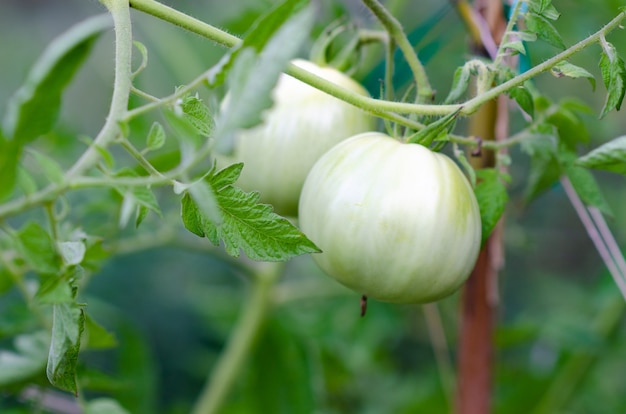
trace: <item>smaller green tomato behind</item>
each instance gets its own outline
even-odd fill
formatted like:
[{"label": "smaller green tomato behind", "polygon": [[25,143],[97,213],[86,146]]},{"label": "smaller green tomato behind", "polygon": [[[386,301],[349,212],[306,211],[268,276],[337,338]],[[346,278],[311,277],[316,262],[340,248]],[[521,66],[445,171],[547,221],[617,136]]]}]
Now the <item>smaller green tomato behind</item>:
[{"label": "smaller green tomato behind", "polygon": [[[281,75],[273,93],[274,105],[266,114],[264,123],[255,128],[238,132],[234,138],[234,152],[231,157],[220,157],[226,162],[244,162],[244,168],[236,185],[248,191],[258,191],[262,202],[271,203],[279,214],[295,216],[297,214],[299,195],[306,176],[319,157],[336,144],[356,134],[373,130],[375,126],[375,118],[355,107],[316,89],[288,75]],[[318,76],[356,93],[367,96],[367,91],[359,84],[341,72],[331,67],[320,67],[308,61],[296,60],[292,63]]]},{"label": "smaller green tomato behind", "polygon": [[451,294],[459,288],[468,277],[476,261],[481,241],[481,223],[478,205],[471,186],[457,165],[445,155],[433,152],[420,145],[402,143],[381,133],[365,133],[353,137],[337,145],[321,157],[308,175],[302,191],[299,208],[300,229],[324,252],[313,256],[320,267],[339,282],[361,294],[382,301],[398,303],[424,303],[438,300]]}]

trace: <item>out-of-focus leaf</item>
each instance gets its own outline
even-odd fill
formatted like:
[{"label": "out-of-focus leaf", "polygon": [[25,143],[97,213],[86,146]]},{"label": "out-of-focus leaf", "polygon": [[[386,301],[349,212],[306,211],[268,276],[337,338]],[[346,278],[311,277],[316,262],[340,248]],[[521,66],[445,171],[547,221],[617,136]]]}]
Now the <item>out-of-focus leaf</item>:
[{"label": "out-of-focus leaf", "polygon": [[41,152],[31,149],[28,152],[34,157],[41,170],[43,174],[50,182],[58,184],[62,183],[64,180],[64,174],[63,170],[57,161]]},{"label": "out-of-focus leaf", "polygon": [[61,259],[48,232],[35,222],[30,221],[18,231],[17,235],[19,242],[18,248],[24,259],[35,271],[46,274],[54,274],[60,269],[61,263]]},{"label": "out-of-focus leaf", "polygon": [[559,33],[549,20],[540,15],[532,13],[527,13],[525,16],[525,21],[528,28],[531,32],[536,33],[539,38],[560,49],[565,49],[565,46]]},{"label": "out-of-focus leaf", "polygon": [[626,136],[621,136],[604,144],[578,159],[576,164],[583,167],[599,169],[626,174]]},{"label": "out-of-focus leaf", "polygon": [[[283,25],[293,16],[297,15],[302,9],[307,2],[304,0],[287,0],[278,4],[260,17],[253,23],[240,44],[229,53],[223,57],[217,65],[212,69],[207,77],[208,84],[214,87],[222,84],[238,55],[243,50],[247,48],[251,48],[257,53],[261,52],[276,34]],[[303,31],[308,33],[309,27],[302,27]]]},{"label": "out-of-focus leaf", "polygon": [[497,169],[491,168],[476,170],[477,178],[477,184],[474,190],[480,211],[482,230],[482,241],[484,242],[489,236],[505,210],[508,199],[508,195],[500,173]]},{"label": "out-of-focus leaf", "polygon": [[97,398],[87,403],[85,409],[85,414],[130,414],[130,412],[125,409],[116,401],[110,398]]},{"label": "out-of-focus leaf", "polygon": [[112,26],[112,20],[108,14],[90,18],[71,28],[52,42],[30,71],[24,84],[10,100],[4,121],[4,131],[7,137],[15,141],[21,146],[25,145],[51,129],[56,120],[60,107],[62,93],[88,55],[94,42],[101,33]]},{"label": "out-of-focus leaf", "polygon": [[148,134],[146,142],[146,149],[151,151],[159,149],[165,144],[166,139],[166,135],[163,127],[159,122],[154,122],[151,127]]},{"label": "out-of-focus leaf", "polygon": [[534,116],[534,101],[532,96],[528,89],[522,86],[518,86],[508,91],[508,95],[516,101],[521,108],[525,112],[532,117]]},{"label": "out-of-focus leaf", "polygon": [[87,314],[85,319],[86,337],[86,347],[89,349],[108,349],[116,346],[117,342],[116,337],[95,321],[92,317]]},{"label": "out-of-focus leaf", "polygon": [[308,37],[314,18],[313,8],[307,7],[296,13],[273,34],[260,53],[254,47],[246,47],[239,53],[228,76],[229,96],[228,102],[222,106],[216,128],[216,137],[222,137],[237,129],[253,127],[262,121],[262,112],[271,107],[272,103],[270,95],[281,73],[285,68],[290,60],[299,52],[301,46]]},{"label": "out-of-focus leaf", "polygon": [[562,77],[564,76],[572,78],[587,78],[592,86],[592,89],[595,90],[596,83],[595,78],[592,74],[585,69],[581,67],[572,64],[566,61],[561,61],[551,69],[551,73],[557,77]]},{"label": "out-of-focus leaf", "polygon": [[456,101],[460,100],[466,91],[469,85],[471,77],[471,70],[470,66],[466,64],[464,66],[457,68],[454,74],[453,78],[453,82],[449,93],[444,102],[447,103],[452,103]]},{"label": "out-of-focus leaf", "polygon": [[46,372],[48,379],[52,385],[75,394],[77,393],[76,371],[80,343],[85,323],[85,317],[84,310],[75,303],[53,304],[52,337],[50,347]]},{"label": "out-of-focus leaf", "polygon": [[6,386],[21,381],[25,380],[42,372],[46,365],[49,341],[49,334],[44,331],[39,331],[34,333],[18,335],[14,340],[14,351],[0,350],[0,386]]},{"label": "out-of-focus leaf", "polygon": [[565,159],[565,173],[569,179],[572,185],[582,200],[586,205],[595,207],[609,216],[613,216],[612,211],[601,190],[592,174],[585,168],[575,165],[575,154],[562,154],[561,157]]},{"label": "out-of-focus leaf", "polygon": [[626,68],[624,62],[618,54],[616,48],[608,42],[601,56],[599,64],[604,84],[607,90],[607,97],[600,116],[602,118],[609,112],[614,109],[619,110],[623,101],[626,91]]},{"label": "out-of-focus leaf", "polygon": [[21,154],[20,146],[14,141],[6,139],[0,129],[0,202],[12,194],[17,178],[17,168]]}]

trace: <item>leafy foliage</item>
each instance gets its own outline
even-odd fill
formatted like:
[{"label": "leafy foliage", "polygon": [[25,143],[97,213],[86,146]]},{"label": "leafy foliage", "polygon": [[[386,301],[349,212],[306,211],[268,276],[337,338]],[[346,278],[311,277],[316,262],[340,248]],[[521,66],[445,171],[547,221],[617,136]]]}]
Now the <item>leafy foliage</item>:
[{"label": "leafy foliage", "polygon": [[600,169],[619,173],[626,174],[626,136],[621,136],[610,141],[593,150],[584,156],[580,157],[577,161],[577,164],[584,167]]},{"label": "leafy foliage", "polygon": [[[81,390],[81,410],[93,414],[185,412],[216,356],[241,307],[249,304],[234,273],[250,263],[224,261],[207,242],[184,239],[179,233],[180,222],[169,194],[158,187],[169,186],[182,195],[182,220],[187,229],[215,245],[224,244],[227,254],[265,261],[282,261],[319,250],[291,222],[273,213],[271,206],[259,204],[258,194],[244,192],[235,186],[242,164],[213,168],[209,153],[217,145],[227,145],[233,130],[256,126],[272,103],[271,92],[280,74],[307,43],[310,33],[322,30],[319,15],[302,0],[286,0],[251,22],[263,5],[237,14],[237,27],[250,27],[243,40],[202,76],[210,90],[179,92],[163,99],[151,96],[163,84],[150,85],[154,72],[147,71],[148,49],[164,43],[147,25],[134,32],[147,43],[134,42],[139,66],[128,75],[133,84],[132,110],[115,120],[121,132],[105,144],[77,134],[86,125],[66,121],[55,127],[64,93],[92,51],[97,38],[112,26],[110,16],[98,16],[72,28],[49,45],[8,104],[0,134],[0,412],[49,411],[40,397],[54,387],[74,393]],[[446,380],[433,361],[427,324],[412,310],[371,302],[366,320],[358,319],[358,302],[329,282],[303,257],[290,263],[286,276],[268,293],[273,307],[249,360],[251,369],[241,376],[224,408],[227,412],[441,412],[446,406]],[[525,222],[512,233],[509,252],[524,278],[511,277],[501,293],[515,304],[497,331],[499,369],[496,376],[500,392],[494,398],[497,411],[541,412],[594,412],[600,400],[606,412],[625,412],[624,401],[609,395],[626,393],[619,380],[625,338],[618,328],[626,308],[612,286],[590,289],[595,269],[585,268],[586,250],[555,249],[551,234],[537,236]],[[621,136],[590,151],[587,147],[611,126],[589,129],[591,109],[569,98],[553,104],[529,81],[505,91],[532,120],[524,130],[502,144],[519,143],[530,159],[530,171],[523,170],[526,201],[532,201],[567,176],[583,201],[610,216],[611,208],[601,189],[615,190],[597,183],[589,168],[626,174],[626,137]],[[408,139],[438,149],[450,141],[473,182],[481,213],[484,241],[511,200],[517,201],[518,182],[507,189],[505,176],[495,169],[473,171],[459,146],[467,142],[452,134],[458,112],[437,119]],[[520,10],[525,23],[509,33],[502,55],[529,55],[525,43],[541,39],[558,48],[566,47],[554,21],[560,16],[549,0],[529,0]],[[626,90],[626,71],[619,50],[624,41],[606,42],[604,32],[594,40],[602,46],[599,64],[607,95],[600,117],[621,108]],[[515,78],[516,71],[480,58],[457,68],[445,103],[462,102],[476,76],[493,77],[495,86]],[[190,41],[149,57],[163,73],[189,64],[190,57],[198,57],[198,67],[219,59],[211,48],[195,49]],[[141,269],[142,257],[121,258],[121,254],[167,245],[189,248],[158,265],[162,250],[145,256],[152,266]],[[588,70],[562,60],[549,70],[555,77],[586,78],[595,89],[595,80]],[[440,302],[444,330],[456,326],[456,298]],[[589,279],[557,278],[554,273],[581,267]],[[550,399],[553,392],[575,384],[586,391]],[[535,265],[562,257],[577,257],[576,268],[565,262],[546,267]],[[335,17],[345,16],[346,9],[336,5],[328,12]],[[85,111],[95,88],[81,92]],[[215,104],[222,91],[225,86],[230,97],[220,106]],[[157,121],[147,112],[160,108],[164,120]],[[121,33],[116,41],[130,41],[131,31]],[[534,257],[528,268],[516,255]],[[107,361],[107,373],[97,369],[101,358]],[[108,258],[117,257],[117,262],[100,270]],[[187,19],[187,29],[203,23]],[[571,367],[594,367],[584,373]],[[29,394],[35,387],[39,392],[32,401]],[[179,307],[193,314],[180,317]],[[172,11],[159,17],[181,16]],[[418,370],[425,375],[403,375]],[[616,228],[622,218],[615,212]],[[212,280],[203,277],[208,267]],[[200,273],[202,280],[188,277]]]},{"label": "leafy foliage", "polygon": [[193,233],[201,237],[207,237],[214,245],[218,245],[221,239],[224,243],[227,251],[231,256],[238,257],[241,249],[250,259],[265,261],[281,261],[294,256],[320,251],[299,230],[285,219],[272,212],[271,206],[258,203],[259,193],[247,193],[233,186],[241,171],[243,164],[234,164],[218,172],[213,169],[206,178],[207,187],[214,191],[215,200],[219,206],[222,222],[217,222],[206,215],[199,207],[195,197],[187,193],[182,200],[182,218],[186,228]]},{"label": "leafy foliage", "polygon": [[479,205],[481,218],[482,230],[482,242],[484,243],[492,232],[503,213],[509,199],[506,188],[504,184],[502,174],[496,168],[489,168],[485,169],[481,169],[476,172],[477,178],[477,183],[474,191]]},{"label": "leafy foliage", "polygon": [[613,109],[620,110],[626,91],[626,69],[623,61],[612,44],[606,43],[604,50],[601,56],[599,64],[601,71],[603,81],[607,90],[607,98],[601,112],[601,117],[604,117],[607,113]]}]

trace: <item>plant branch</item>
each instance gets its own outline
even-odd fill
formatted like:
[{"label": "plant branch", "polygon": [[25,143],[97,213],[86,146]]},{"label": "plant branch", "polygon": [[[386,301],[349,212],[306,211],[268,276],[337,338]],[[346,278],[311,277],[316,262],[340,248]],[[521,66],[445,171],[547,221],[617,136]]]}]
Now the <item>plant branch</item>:
[{"label": "plant branch", "polygon": [[93,166],[101,158],[97,148],[106,148],[120,133],[119,122],[127,110],[131,86],[131,61],[133,45],[132,40],[132,28],[128,0],[100,0],[108,8],[113,18],[116,38],[115,43],[115,74],[113,94],[109,112],[105,124],[94,141],[67,173],[66,177],[70,179],[80,175]]},{"label": "plant branch", "polygon": [[244,364],[246,358],[249,354],[260,331],[271,304],[272,290],[282,271],[284,263],[279,262],[261,264],[254,280],[250,297],[244,304],[243,312],[228,341],[212,374],[205,385],[193,409],[191,414],[210,414],[219,412],[235,381]]},{"label": "plant branch", "polygon": [[626,12],[622,12],[595,33],[584,39],[562,52],[521,74],[520,74],[506,82],[492,88],[462,104],[464,108],[461,112],[461,115],[471,114],[486,102],[511,89],[522,84],[528,80],[548,70],[594,43],[598,42],[608,33],[619,26],[626,15]]},{"label": "plant branch", "polygon": [[397,19],[377,0],[362,0],[363,2],[379,20],[403,53],[408,64],[413,74],[417,87],[417,102],[420,103],[433,101],[433,91],[428,79],[426,72],[416,53],[403,30],[401,25]]}]

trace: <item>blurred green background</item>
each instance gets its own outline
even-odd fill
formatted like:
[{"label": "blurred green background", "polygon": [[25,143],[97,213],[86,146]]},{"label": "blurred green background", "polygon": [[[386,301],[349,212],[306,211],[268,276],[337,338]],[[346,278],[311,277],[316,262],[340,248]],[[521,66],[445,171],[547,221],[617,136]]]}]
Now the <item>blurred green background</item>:
[{"label": "blurred green background", "polygon": [[[506,215],[505,266],[500,278],[494,406],[497,413],[529,413],[549,391],[561,413],[626,413],[626,325],[623,317],[624,303],[562,189],[558,185],[527,206],[522,200],[528,173],[528,158],[514,147],[511,168],[510,201]],[[187,413],[221,350],[247,294],[247,282],[236,264],[208,246],[208,242],[186,234],[179,220],[175,198],[168,188],[159,193],[165,218],[150,216],[138,231],[117,229],[117,216],[110,211],[111,193],[87,190],[71,196],[76,222],[89,233],[105,235],[105,247],[121,252],[95,273],[84,296],[89,312],[118,338],[119,346],[113,350],[83,354],[84,366],[103,370],[108,378],[91,377],[133,413]],[[401,306],[370,302],[367,317],[359,318],[359,297],[322,274],[307,256],[292,261],[275,293],[275,306],[224,413],[440,413],[450,412],[458,322],[458,294],[438,304],[448,345],[439,351],[448,357],[437,362],[423,308],[416,306]],[[0,4],[0,104],[3,108],[49,40],[85,17],[106,11],[96,0],[3,0]],[[60,120],[55,132],[36,143],[66,166],[85,148],[77,137],[96,135],[105,119],[111,93],[114,39],[112,31],[99,40],[92,54],[66,93]],[[133,12],[135,37],[149,48],[149,67],[138,77],[138,86],[156,96],[169,94],[219,60],[224,50],[206,40],[141,13]],[[433,20],[445,3],[441,1],[393,1],[388,4],[409,31],[434,23],[418,45],[435,89],[446,96],[454,71],[468,56],[465,29],[453,9]],[[591,135],[591,148],[626,133],[626,116],[615,111],[600,122],[597,117],[606,95],[597,68],[600,47],[591,47],[570,60],[595,74],[599,83],[595,92],[585,80],[557,79],[546,73],[535,80],[538,89],[555,100],[572,95],[592,107],[597,114],[583,116]],[[269,1],[170,1],[166,3],[232,33],[243,34],[251,22],[273,2]],[[621,1],[553,2],[563,15],[556,24],[567,45],[579,41],[615,16]],[[596,174],[616,217],[608,219],[619,245],[626,246],[626,183],[622,175]],[[317,32],[343,12],[362,26],[372,26],[373,20],[358,2],[323,0]],[[556,52],[549,45],[532,44],[530,58],[535,65]],[[0,411],[23,406],[12,394],[0,391]],[[0,298],[5,326],[14,306],[11,294]],[[626,37],[619,30],[608,38],[626,57]],[[139,137],[153,121],[149,117],[133,126]],[[380,50],[373,48],[370,63],[380,59]],[[1,340],[9,338],[10,328],[0,328]],[[511,129],[519,128],[523,122],[514,115]],[[365,81],[367,66],[355,76]],[[377,95],[378,83],[366,85]]]}]

